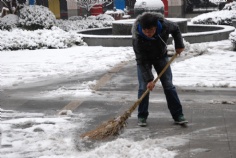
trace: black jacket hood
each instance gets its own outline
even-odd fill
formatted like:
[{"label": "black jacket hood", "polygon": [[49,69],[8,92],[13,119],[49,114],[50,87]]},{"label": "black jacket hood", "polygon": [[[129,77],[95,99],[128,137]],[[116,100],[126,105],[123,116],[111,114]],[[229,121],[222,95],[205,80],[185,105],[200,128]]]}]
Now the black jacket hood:
[{"label": "black jacket hood", "polygon": [[144,12],[144,13],[139,15],[134,22],[134,23],[131,30],[132,36],[133,39],[137,38],[137,36],[139,33],[137,30],[138,25],[141,18],[143,16],[146,14],[151,14],[155,16],[161,21],[165,20],[164,19],[164,17],[161,13],[151,12]]}]

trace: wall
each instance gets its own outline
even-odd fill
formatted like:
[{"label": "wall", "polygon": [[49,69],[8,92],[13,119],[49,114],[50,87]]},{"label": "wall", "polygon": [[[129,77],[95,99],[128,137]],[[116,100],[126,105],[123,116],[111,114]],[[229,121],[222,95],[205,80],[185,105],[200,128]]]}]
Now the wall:
[{"label": "wall", "polygon": [[0,2],[0,13],[3,7],[3,5],[1,1]]},{"label": "wall", "polygon": [[60,0],[60,19],[68,19],[68,12],[67,1],[65,0]]},{"label": "wall", "polygon": [[36,5],[41,5],[47,7],[48,7],[48,0],[36,0]]},{"label": "wall", "polygon": [[53,12],[57,19],[60,19],[60,1],[58,0],[49,0],[48,3],[49,9]]},{"label": "wall", "polygon": [[[207,42],[225,40],[229,38],[229,34],[235,30],[235,27],[223,25],[217,25],[211,26],[213,25],[208,25],[190,24],[192,25],[188,25],[188,30],[192,32],[188,33],[184,33],[182,34],[184,39],[190,43],[196,43]],[[98,46],[111,47],[132,46],[132,39],[131,35],[124,35],[120,36],[116,35],[111,35],[112,29],[113,28],[104,28],[102,29],[98,29],[84,30],[79,32],[83,38],[84,42],[85,42],[90,46]],[[172,43],[173,37],[172,39],[171,35],[167,43],[169,44]],[[197,32],[197,31],[201,31],[202,32]]]},{"label": "wall", "polygon": [[68,13],[68,17],[75,16],[79,15],[78,14],[78,9],[77,2],[73,1],[67,1]]},{"label": "wall", "polygon": [[179,18],[184,17],[183,12],[183,10],[184,0],[168,0],[169,7],[168,10],[168,17],[177,18]]}]

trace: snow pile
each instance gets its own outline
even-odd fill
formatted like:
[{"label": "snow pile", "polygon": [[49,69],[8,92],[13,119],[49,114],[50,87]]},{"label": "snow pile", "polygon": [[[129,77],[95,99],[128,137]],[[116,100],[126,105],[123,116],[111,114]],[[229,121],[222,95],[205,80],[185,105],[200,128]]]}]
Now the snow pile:
[{"label": "snow pile", "polygon": [[142,9],[154,11],[155,10],[157,11],[165,9],[164,8],[164,3],[160,0],[137,0],[134,6],[134,9]]},{"label": "snow pile", "polygon": [[[41,119],[39,113],[23,113],[22,116],[28,116],[28,118],[20,118],[12,119],[1,121],[0,127],[2,130],[2,139],[1,143],[2,147],[0,149],[1,157],[7,158],[40,157],[49,157],[59,155],[58,157],[65,157],[68,155],[72,155],[76,150],[75,142],[77,138],[76,132],[83,127],[88,118],[85,119],[85,115],[81,114],[76,115],[72,116],[58,117],[53,118],[42,116]],[[6,113],[10,113],[13,118],[17,115],[19,116],[19,112],[15,111],[10,111],[6,112],[2,109],[0,109],[4,118]]]},{"label": "snow pile", "polygon": [[220,11],[216,11],[203,14],[200,15],[195,17],[191,20],[192,23],[197,24],[203,24],[220,25],[232,25],[232,20],[235,19],[236,19],[236,10],[222,10]]},{"label": "snow pile", "polygon": [[[175,138],[171,137],[172,138],[156,139],[145,139],[141,141],[136,141],[125,139],[118,139],[114,141],[110,142],[107,143],[90,151],[83,151],[80,153],[80,157],[83,158],[126,158],[124,157],[131,158],[174,158],[177,154],[177,152],[168,150],[162,146],[168,147],[172,146],[176,143],[180,141],[179,140]],[[186,141],[187,140],[180,140],[183,142],[179,145],[183,145]],[[169,144],[170,145],[166,145],[164,144]]]},{"label": "snow pile", "polygon": [[236,29],[235,31],[230,33],[229,35],[229,39],[230,39],[232,43],[236,43]]},{"label": "snow pile", "polygon": [[[184,39],[183,40],[185,47],[184,51],[181,54],[182,56],[186,56],[190,57],[190,56],[192,57],[197,56],[208,53],[207,44],[205,43],[199,43],[191,44]],[[175,44],[173,39],[172,44],[173,45],[168,45],[167,47],[169,56],[170,55],[174,55],[175,53],[175,48],[174,46]]]},{"label": "snow pile", "polygon": [[113,10],[107,10],[105,13],[105,14],[110,15],[115,15],[115,14],[119,15],[123,15],[126,13],[122,10],[120,9],[117,9]]},{"label": "snow pile", "polygon": [[233,2],[225,4],[224,8],[222,9],[225,10],[236,10],[236,2]]},{"label": "snow pile", "polygon": [[31,5],[29,6],[25,6],[20,10],[19,23],[22,27],[32,30],[46,28],[50,28],[55,25],[56,21],[55,15],[46,7],[37,5]]},{"label": "snow pile", "polygon": [[73,32],[66,32],[56,27],[54,27],[50,30],[44,30],[46,29],[40,30],[30,31],[18,29],[14,29],[11,31],[6,31],[0,30],[0,39],[1,37],[0,46],[0,50],[11,50],[26,49],[30,49],[51,48],[65,48],[70,47],[74,45],[83,45],[85,44],[82,39],[79,35]]},{"label": "snow pile", "polygon": [[96,20],[101,20],[112,21],[116,20],[110,15],[106,14],[101,14],[97,16],[96,15]]}]

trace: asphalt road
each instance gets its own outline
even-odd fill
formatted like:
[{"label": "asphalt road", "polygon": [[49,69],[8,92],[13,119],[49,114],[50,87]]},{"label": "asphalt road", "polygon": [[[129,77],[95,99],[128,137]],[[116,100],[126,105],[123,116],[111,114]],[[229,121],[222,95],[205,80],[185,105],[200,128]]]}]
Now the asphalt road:
[{"label": "asphalt road", "polygon": [[[235,101],[236,89],[224,88],[216,88],[176,87],[181,101],[183,105],[184,113],[189,122],[188,126],[184,128],[174,124],[167,107],[162,87],[158,86],[151,92],[148,125],[147,127],[143,128],[137,126],[137,109],[127,121],[127,126],[118,137],[123,138],[132,138],[136,140],[172,137],[178,138],[182,139],[184,143],[176,146],[172,146],[169,150],[178,150],[180,154],[176,157],[183,158],[187,158],[191,157],[198,158],[236,158],[236,103]],[[75,113],[85,113],[93,120],[84,129],[84,131],[79,131],[78,135],[94,128],[103,122],[120,115],[131,106],[137,100],[137,91],[138,87],[136,73],[135,62],[131,61],[120,65],[108,72],[100,72],[96,74],[92,74],[85,76],[75,76],[65,79],[60,79],[54,80],[50,79],[36,83],[19,86],[0,91],[0,104],[2,109],[9,110],[14,110],[28,112],[39,112],[48,115],[55,115],[64,109],[71,110]],[[88,97],[80,96],[75,97],[65,96],[58,96],[45,98],[41,97],[42,92],[55,90],[61,87],[69,87],[73,91],[81,80],[99,80],[98,84],[94,87],[93,95]]]}]

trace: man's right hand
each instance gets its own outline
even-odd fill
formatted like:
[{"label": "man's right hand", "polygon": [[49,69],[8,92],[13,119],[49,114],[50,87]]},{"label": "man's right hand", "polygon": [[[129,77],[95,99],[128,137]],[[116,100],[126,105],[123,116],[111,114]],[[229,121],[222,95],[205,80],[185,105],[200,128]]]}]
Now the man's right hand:
[{"label": "man's right hand", "polygon": [[180,55],[180,53],[184,51],[184,48],[176,48],[176,53]]},{"label": "man's right hand", "polygon": [[147,84],[147,87],[151,92],[155,86],[154,82],[152,81],[151,81]]}]

